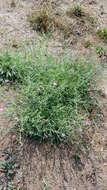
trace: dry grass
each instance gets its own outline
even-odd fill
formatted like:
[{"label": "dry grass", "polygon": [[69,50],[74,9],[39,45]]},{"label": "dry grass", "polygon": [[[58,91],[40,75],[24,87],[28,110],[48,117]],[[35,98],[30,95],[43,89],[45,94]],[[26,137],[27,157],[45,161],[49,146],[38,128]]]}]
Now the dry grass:
[{"label": "dry grass", "polygon": [[35,9],[29,17],[29,19],[30,23],[34,30],[36,30],[40,32],[44,32],[46,33],[52,31],[54,28],[54,23],[52,17],[53,19],[53,14],[47,6],[43,6],[45,7],[39,7],[36,11]]},{"label": "dry grass", "polygon": [[74,17],[73,16],[77,18],[75,19],[82,19],[83,21],[83,19],[88,21],[91,25],[93,25],[97,22],[96,21],[95,17],[92,16],[87,12],[86,11],[83,7],[79,5],[77,5],[73,6],[72,8],[70,8],[66,11],[66,15],[70,17]]},{"label": "dry grass", "polygon": [[[79,36],[87,33],[89,34],[90,33],[95,33],[95,26],[97,25],[95,17],[91,15],[90,14],[85,8],[79,5],[75,5],[72,7],[67,9],[69,10],[66,11],[66,15],[74,21],[73,24],[74,25],[73,28],[73,33],[79,35]],[[87,48],[90,46],[88,41],[85,45],[86,49]]]},{"label": "dry grass", "polygon": [[70,17],[74,16],[78,17],[82,17],[84,14],[83,8],[79,5],[76,5],[74,6],[68,10],[67,10],[66,14],[68,14],[66,15]]},{"label": "dry grass", "polygon": [[[92,17],[87,13],[85,11],[82,6],[76,5],[72,8],[67,11],[66,13],[69,17],[73,17],[72,16],[76,18],[76,22],[73,23],[75,24],[70,24],[65,15],[59,15],[56,9],[53,9],[51,3],[50,4],[46,3],[47,4],[39,5],[36,9],[35,11],[34,9],[29,17],[30,24],[33,29],[39,32],[47,34],[51,34],[55,31],[57,30],[61,31],[61,33],[65,39],[69,38],[71,35],[71,34],[75,35],[75,28],[78,28],[79,25],[80,30],[82,26],[86,32],[87,28],[88,26],[88,30],[92,30],[92,27],[94,22],[94,18]],[[83,32],[83,29],[82,30]]]},{"label": "dry grass", "polygon": [[55,31],[57,29],[62,30],[65,32],[63,33],[68,33],[69,30],[70,32],[70,28],[69,26],[65,20],[65,19],[60,16],[53,10],[51,6],[47,5],[42,5],[44,6],[40,6],[35,10],[33,11],[29,17],[29,19],[31,26],[34,30],[36,30],[40,32],[47,33]]}]

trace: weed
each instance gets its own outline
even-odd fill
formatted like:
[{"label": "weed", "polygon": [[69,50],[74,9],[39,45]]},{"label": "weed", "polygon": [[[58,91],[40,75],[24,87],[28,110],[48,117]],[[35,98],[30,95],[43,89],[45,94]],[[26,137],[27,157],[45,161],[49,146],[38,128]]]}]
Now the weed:
[{"label": "weed", "polygon": [[17,116],[18,114],[18,123],[20,127],[20,130],[23,135],[25,134],[31,138],[39,139],[41,141],[49,141],[53,142],[58,143],[62,141],[66,141],[68,138],[73,139],[78,130],[78,128],[82,128],[82,123],[86,118],[86,113],[85,115],[86,110],[90,109],[94,102],[94,98],[90,94],[90,90],[92,82],[92,64],[86,62],[78,61],[74,62],[66,58],[58,60],[50,55],[46,54],[45,56],[38,51],[37,56],[33,57],[31,62],[36,64],[32,66],[32,71],[28,77],[26,81],[28,85],[23,86],[22,93],[22,97],[18,105]]},{"label": "weed", "polygon": [[70,17],[74,16],[73,15],[77,17],[79,17],[83,16],[83,12],[84,14],[82,7],[80,5],[76,5],[72,8],[70,9],[65,13]]},{"label": "weed", "polygon": [[96,23],[96,19],[92,16],[88,15],[88,17],[87,18],[90,23],[90,24],[94,25]]},{"label": "weed", "polygon": [[105,49],[102,47],[96,47],[96,53],[101,57],[105,55],[106,53]]},{"label": "weed", "polygon": [[0,168],[3,172],[5,174],[6,184],[0,189],[3,190],[11,190],[16,189],[13,184],[12,181],[15,175],[18,168],[18,166],[16,166],[11,154],[9,152],[8,155],[8,159],[6,159],[6,161],[0,163]]},{"label": "weed", "polygon": [[84,47],[87,48],[89,48],[91,46],[91,42],[88,40],[87,39],[84,43]]},{"label": "weed", "polygon": [[80,150],[79,149],[81,148],[77,149],[75,147],[75,152],[73,153],[73,157],[76,163],[77,164],[80,160]]},{"label": "weed", "polygon": [[1,190],[17,190],[11,183],[7,183],[9,184],[5,186],[0,189]]},{"label": "weed", "polygon": [[47,185],[47,184],[45,177],[43,181],[44,185],[43,190],[48,190]]},{"label": "weed", "polygon": [[90,16],[90,14],[89,13],[84,10],[86,9],[81,8],[83,7],[79,5],[75,5],[74,7],[67,10],[66,13],[69,17],[71,17],[75,16],[77,21],[79,20],[82,24],[87,24],[88,22],[88,28],[91,24],[91,27],[95,25],[96,23],[96,18],[95,20],[94,16]]},{"label": "weed", "polygon": [[52,12],[49,8],[48,6],[42,6],[44,7],[39,7],[36,11],[35,10],[29,18],[29,22],[30,21],[32,27],[40,32],[44,32],[46,33],[51,32],[54,28],[54,23],[52,17],[53,17]]},{"label": "weed", "polygon": [[27,63],[28,62],[24,62],[23,59],[20,59],[19,56],[20,55],[14,54],[13,55],[7,52],[5,53],[0,55],[0,83],[11,83],[9,84],[16,83],[22,83],[23,81],[23,77],[24,79]]},{"label": "weed", "polygon": [[13,159],[11,157],[9,160],[5,162],[0,164],[0,168],[4,171],[7,179],[10,180],[13,178],[16,172],[16,168],[15,168]]},{"label": "weed", "polygon": [[55,13],[51,7],[49,6],[41,6],[43,7],[38,7],[38,9],[34,11],[33,12],[29,17],[29,20],[33,29],[39,31],[39,32],[48,33],[52,32],[57,28],[61,30],[63,30],[68,33],[69,28],[62,17],[55,14]]},{"label": "weed", "polygon": [[100,38],[104,40],[104,42],[106,42],[107,44],[107,29],[104,28],[104,29],[97,30],[99,31],[97,33]]}]

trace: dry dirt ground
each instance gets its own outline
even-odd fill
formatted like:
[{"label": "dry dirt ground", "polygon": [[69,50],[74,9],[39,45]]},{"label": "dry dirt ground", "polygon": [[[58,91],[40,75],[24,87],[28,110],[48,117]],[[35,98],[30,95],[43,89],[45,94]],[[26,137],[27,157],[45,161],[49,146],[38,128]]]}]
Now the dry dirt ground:
[{"label": "dry dirt ground", "polygon": [[[13,183],[13,189],[18,190],[39,190],[43,189],[43,181],[46,177],[47,186],[49,190],[107,190],[107,57],[102,60],[105,62],[104,70],[101,81],[98,87],[101,91],[102,97],[99,98],[99,102],[101,103],[104,116],[101,126],[97,127],[94,135],[91,141],[91,146],[88,155],[84,150],[79,163],[75,163],[72,153],[72,147],[58,147],[45,144],[43,145],[36,142],[28,142],[28,140],[22,141],[15,131],[11,134],[10,132],[14,125],[14,122],[9,122],[9,112],[12,103],[15,97],[15,92],[13,89],[7,90],[1,87],[0,88],[0,106],[1,110],[0,115],[0,161],[8,160],[8,156],[11,154],[16,164],[20,165],[20,167],[17,171],[11,183]],[[76,55],[85,55],[90,57],[95,51],[95,46],[100,46],[107,47],[96,35],[97,27],[107,27],[107,0],[74,0],[53,0],[53,6],[59,11],[62,16],[65,15],[67,9],[75,3],[80,2],[86,11],[96,18],[97,23],[94,27],[88,28],[89,23],[84,25],[79,22],[75,24],[75,37],[76,41],[72,39],[72,35],[67,39],[63,39],[63,34],[59,35],[59,32],[55,32],[51,38],[46,37],[46,43],[50,52],[56,55],[60,55],[65,52]],[[15,7],[11,5],[12,0],[0,0],[0,46],[1,50],[6,48],[15,50],[16,51],[22,51],[24,46],[29,47],[29,45],[32,41],[36,44],[38,44],[41,37],[38,33],[31,28],[27,18],[32,9],[36,8],[40,2],[39,0],[15,0]],[[0,190],[4,187],[8,186],[8,182],[2,170],[0,170]],[[84,41],[88,39],[94,45],[89,49],[84,48]],[[75,21],[65,16],[70,26],[71,24]],[[96,61],[100,64],[101,59],[96,55]],[[5,189],[9,190],[9,188]]]}]

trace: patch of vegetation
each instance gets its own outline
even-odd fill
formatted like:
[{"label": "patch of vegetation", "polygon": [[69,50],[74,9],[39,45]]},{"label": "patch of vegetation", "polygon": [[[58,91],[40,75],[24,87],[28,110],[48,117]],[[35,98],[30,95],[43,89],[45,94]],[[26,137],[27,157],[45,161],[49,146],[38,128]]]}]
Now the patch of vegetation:
[{"label": "patch of vegetation", "polygon": [[92,45],[90,41],[88,40],[87,39],[84,43],[84,47],[87,48],[88,48]]},{"label": "patch of vegetation", "polygon": [[87,18],[90,23],[90,24],[94,25],[96,23],[96,19],[92,16],[88,15],[88,18]]},{"label": "patch of vegetation", "polygon": [[33,29],[37,30],[37,31],[46,33],[51,32],[54,28],[53,13],[52,15],[53,11],[50,10],[48,6],[42,6],[44,7],[40,7],[32,13],[32,14],[29,18],[29,20]]},{"label": "patch of vegetation", "polygon": [[10,180],[13,178],[16,172],[16,169],[14,165],[14,161],[11,159],[9,159],[9,160],[5,162],[0,164],[0,168],[4,171],[7,179]]},{"label": "patch of vegetation", "polygon": [[101,57],[106,55],[106,52],[104,48],[102,47],[96,47],[96,53]]},{"label": "patch of vegetation", "polygon": [[99,31],[97,32],[99,37],[105,41],[103,42],[106,42],[107,44],[107,29],[104,28],[104,29],[97,30]]},{"label": "patch of vegetation", "polygon": [[[12,84],[15,83],[22,83],[25,76],[26,70],[26,68],[28,65],[26,60],[26,62],[21,59],[18,54],[11,54],[7,52],[5,53],[0,55],[0,82],[1,84],[8,83]],[[28,69],[27,69],[28,72],[30,70]]]},{"label": "patch of vegetation", "polygon": [[88,119],[90,111],[96,102],[95,98],[92,96],[91,89],[94,80],[93,77],[94,73],[92,64],[86,61],[80,60],[73,61],[70,58],[64,57],[57,59],[47,53],[47,52],[43,54],[41,49],[26,56],[21,57],[16,54],[12,54],[7,53],[2,55],[0,60],[1,66],[1,80],[3,82],[7,80],[21,84],[21,91],[20,98],[16,104],[17,110],[18,124],[22,135],[26,135],[31,138],[38,139],[41,141],[49,141],[54,143],[64,142],[68,140],[73,140],[77,138],[78,134],[82,136],[86,129],[85,123]]},{"label": "patch of vegetation", "polygon": [[8,153],[8,157],[4,162],[0,162],[0,168],[4,174],[5,176],[6,182],[3,186],[2,188],[1,186],[1,190],[11,190],[16,189],[16,190],[20,188],[15,188],[12,182],[13,179],[17,171],[18,167],[18,165],[17,167],[12,157],[11,153]]},{"label": "patch of vegetation", "polygon": [[74,16],[73,15],[77,17],[82,17],[84,14],[84,12],[81,6],[80,5],[76,5],[72,8],[70,9],[65,13],[70,17]]},{"label": "patch of vegetation", "polygon": [[43,181],[44,185],[43,190],[48,190],[47,185],[46,179],[45,177]]},{"label": "patch of vegetation", "polygon": [[20,130],[23,135],[25,134],[31,138],[38,139],[41,141],[49,141],[57,143],[70,139],[74,139],[79,132],[77,131],[80,129],[81,136],[86,128],[87,127],[83,127],[89,113],[88,110],[90,110],[94,103],[94,98],[90,94],[91,87],[93,78],[92,75],[92,64],[80,60],[74,62],[66,58],[59,60],[47,54],[42,56],[38,51],[38,55],[33,58],[32,56],[32,62],[36,64],[32,66],[32,71],[28,77],[27,81],[25,86],[23,86],[22,93],[22,97],[18,105],[17,116],[18,114],[18,123],[20,127]]},{"label": "patch of vegetation", "polygon": [[76,22],[77,26],[78,25],[80,21],[80,29],[82,25],[85,27],[85,24],[87,29],[87,26],[89,31],[91,29],[92,31],[92,27],[96,24],[96,20],[94,16],[90,15],[83,7],[79,5],[75,5],[75,6],[67,10],[66,13],[69,17],[76,17],[77,24]]},{"label": "patch of vegetation", "polygon": [[39,8],[34,11],[33,12],[29,17],[29,22],[30,20],[31,26],[32,26],[34,30],[36,30],[40,32],[46,33],[53,32],[56,28],[63,29],[63,30],[68,28],[65,26],[64,21],[61,17],[61,16],[56,15],[53,9],[52,8],[52,7],[44,5],[45,6],[37,7]]},{"label": "patch of vegetation", "polygon": [[14,187],[10,182],[8,185],[9,186],[4,187],[3,186],[0,190],[22,190],[19,188]]}]

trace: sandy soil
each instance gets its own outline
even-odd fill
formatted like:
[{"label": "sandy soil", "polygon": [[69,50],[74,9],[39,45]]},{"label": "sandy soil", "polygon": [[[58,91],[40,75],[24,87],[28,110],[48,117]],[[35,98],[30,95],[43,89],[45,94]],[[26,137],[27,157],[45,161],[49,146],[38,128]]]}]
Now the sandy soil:
[{"label": "sandy soil", "polygon": [[[6,108],[11,108],[11,104],[14,99],[15,92],[12,90],[6,91],[2,88],[0,88],[0,107],[4,109],[0,112],[0,161],[3,161],[7,159],[7,154],[11,153],[14,158],[16,163],[20,164],[20,168],[17,172],[14,178],[13,183],[15,187],[20,187],[20,190],[39,190],[43,189],[43,181],[45,177],[46,179],[48,189],[53,190],[107,190],[107,77],[107,69],[106,62],[104,70],[103,77],[99,86],[104,96],[99,99],[103,108],[104,120],[100,127],[96,127],[96,131],[94,135],[91,143],[92,145],[88,154],[84,150],[79,163],[75,163],[73,158],[72,147],[53,147],[46,144],[42,145],[37,142],[28,142],[28,140],[24,140],[22,143],[19,136],[15,133],[10,134],[10,130],[14,124],[9,122],[9,116]],[[41,1],[33,0],[15,0],[15,6],[12,6],[11,0],[0,0],[0,48],[2,49],[6,48],[11,49],[18,51],[22,50],[24,43],[28,47],[32,40],[33,40],[35,44],[39,44],[40,35],[30,27],[27,17],[31,10],[38,5]],[[90,29],[89,32],[82,30],[85,26],[80,26],[75,29],[80,33],[76,36],[77,38],[77,42],[67,47],[66,50],[63,48],[64,42],[62,35],[60,37],[55,33],[52,39],[45,38],[48,44],[49,51],[56,55],[59,55],[65,51],[70,54],[80,54],[90,56],[96,43],[96,45],[107,46],[97,38],[95,33]],[[54,6],[62,13],[60,14],[65,14],[66,10],[71,7],[73,3],[80,2],[88,12],[96,17],[97,21],[97,27],[107,27],[107,1],[105,0],[99,1],[101,0],[61,0],[53,0]],[[0,189],[7,185],[4,173],[0,169]],[[93,48],[88,50],[84,48],[83,43],[84,39],[88,39],[92,40]],[[70,39],[65,43],[69,44]],[[66,18],[67,20],[69,22],[69,18]],[[99,58],[97,62],[100,62]],[[70,20],[71,24],[73,21]]]}]

